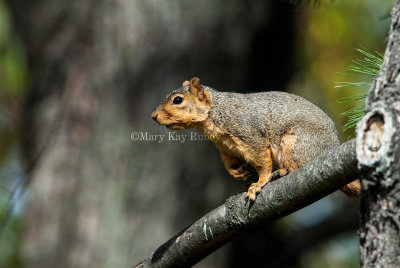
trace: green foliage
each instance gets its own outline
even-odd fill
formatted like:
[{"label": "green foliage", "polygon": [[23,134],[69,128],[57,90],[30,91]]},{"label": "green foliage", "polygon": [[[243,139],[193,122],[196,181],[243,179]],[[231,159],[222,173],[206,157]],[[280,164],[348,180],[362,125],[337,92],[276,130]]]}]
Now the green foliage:
[{"label": "green foliage", "polygon": [[9,156],[12,149],[12,146],[14,142],[15,136],[16,136],[14,131],[12,129],[8,128],[2,128],[0,132],[0,169],[2,168],[3,164],[7,159]]},{"label": "green foliage", "polygon": [[25,92],[27,80],[27,67],[25,61],[25,57],[20,43],[17,38],[14,38],[5,44],[0,52],[0,64],[1,68],[0,75],[0,86],[4,89],[3,96],[6,95],[10,100],[7,101],[19,101]]},{"label": "green foliage", "polygon": [[28,80],[28,74],[26,60],[23,48],[18,38],[13,30],[11,18],[9,11],[4,1],[0,0],[0,267],[21,267],[20,258],[20,239],[21,229],[19,215],[16,208],[17,202],[20,198],[18,193],[24,178],[19,168],[22,162],[19,158],[19,152],[18,145],[20,142],[17,125],[20,118],[21,104],[26,92]]},{"label": "green foliage", "polygon": [[[1,234],[0,245],[0,267],[22,267],[20,258],[21,242],[21,228],[19,219],[15,217],[11,217],[11,219],[7,222],[5,226],[2,226],[3,229]],[[0,217],[3,218],[5,217],[5,213],[8,211],[3,207],[0,211]],[[2,201],[1,203],[3,206],[5,202]]]},{"label": "green foliage", "polygon": [[299,7],[297,6],[304,5],[309,5],[311,4],[315,6],[319,5],[321,0],[286,0],[284,1],[288,2],[294,6]]},{"label": "green foliage", "polygon": [[339,103],[349,102],[353,102],[362,101],[362,103],[357,105],[351,109],[342,113],[341,115],[348,118],[346,124],[342,127],[343,131],[350,129],[356,126],[357,122],[360,120],[364,113],[365,105],[365,100],[368,94],[369,87],[371,86],[375,77],[378,73],[382,64],[383,60],[383,54],[376,51],[372,52],[362,47],[355,49],[365,57],[361,59],[353,60],[353,64],[348,67],[345,73],[341,73],[343,74],[356,80],[357,81],[336,82],[336,87],[349,87],[354,86],[359,88],[359,92],[355,94],[345,98],[338,100]]}]

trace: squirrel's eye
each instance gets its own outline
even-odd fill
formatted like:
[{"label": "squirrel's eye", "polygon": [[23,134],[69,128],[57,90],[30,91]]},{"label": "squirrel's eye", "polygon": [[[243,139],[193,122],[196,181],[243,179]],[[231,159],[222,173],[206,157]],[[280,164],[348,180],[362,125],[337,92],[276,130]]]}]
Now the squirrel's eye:
[{"label": "squirrel's eye", "polygon": [[174,98],[172,102],[174,103],[172,104],[181,104],[183,102],[183,98],[179,96],[178,96]]}]

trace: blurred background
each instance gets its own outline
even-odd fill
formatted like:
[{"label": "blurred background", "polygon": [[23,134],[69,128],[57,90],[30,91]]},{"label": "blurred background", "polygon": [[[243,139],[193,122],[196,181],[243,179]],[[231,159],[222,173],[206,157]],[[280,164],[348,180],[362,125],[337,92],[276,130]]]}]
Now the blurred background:
[{"label": "blurred background", "polygon": [[[169,132],[152,121],[149,114],[169,91],[180,86],[182,82],[196,76],[201,79],[201,83],[223,91],[250,92],[266,90],[280,90],[296,93],[316,103],[331,116],[340,128],[346,121],[339,114],[351,108],[355,103],[338,104],[337,100],[356,93],[358,88],[335,88],[335,82],[352,79],[341,74],[352,61],[362,56],[354,49],[360,46],[383,53],[393,0],[349,0],[321,1],[316,5],[293,4],[287,1],[268,0],[240,1],[147,0],[51,1],[0,0],[0,267],[131,267],[150,255],[156,248],[182,229],[225,201],[230,195],[247,190],[246,186],[228,175],[214,145],[208,141],[133,141],[131,133],[165,134]],[[281,220],[269,223],[254,232],[244,235],[204,259],[195,267],[359,267],[358,238],[358,205],[339,193],[335,193],[321,201]],[[343,142],[351,136],[352,131],[341,133]]]}]

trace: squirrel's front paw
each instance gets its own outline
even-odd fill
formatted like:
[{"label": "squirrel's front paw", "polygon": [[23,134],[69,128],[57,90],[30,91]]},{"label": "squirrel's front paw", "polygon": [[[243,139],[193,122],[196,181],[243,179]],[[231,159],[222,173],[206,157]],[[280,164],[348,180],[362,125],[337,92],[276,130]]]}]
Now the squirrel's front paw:
[{"label": "squirrel's front paw", "polygon": [[255,201],[257,194],[261,192],[261,186],[260,186],[256,183],[252,183],[250,186],[246,195],[246,198],[252,201]]}]

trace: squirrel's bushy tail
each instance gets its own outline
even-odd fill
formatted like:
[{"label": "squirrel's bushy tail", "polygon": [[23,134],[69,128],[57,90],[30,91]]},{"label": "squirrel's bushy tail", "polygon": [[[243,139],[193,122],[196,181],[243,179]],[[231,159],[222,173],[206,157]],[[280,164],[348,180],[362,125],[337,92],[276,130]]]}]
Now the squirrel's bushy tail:
[{"label": "squirrel's bushy tail", "polygon": [[348,184],[342,188],[341,189],[345,194],[351,198],[358,199],[360,196],[361,186],[359,180],[356,180]]}]

